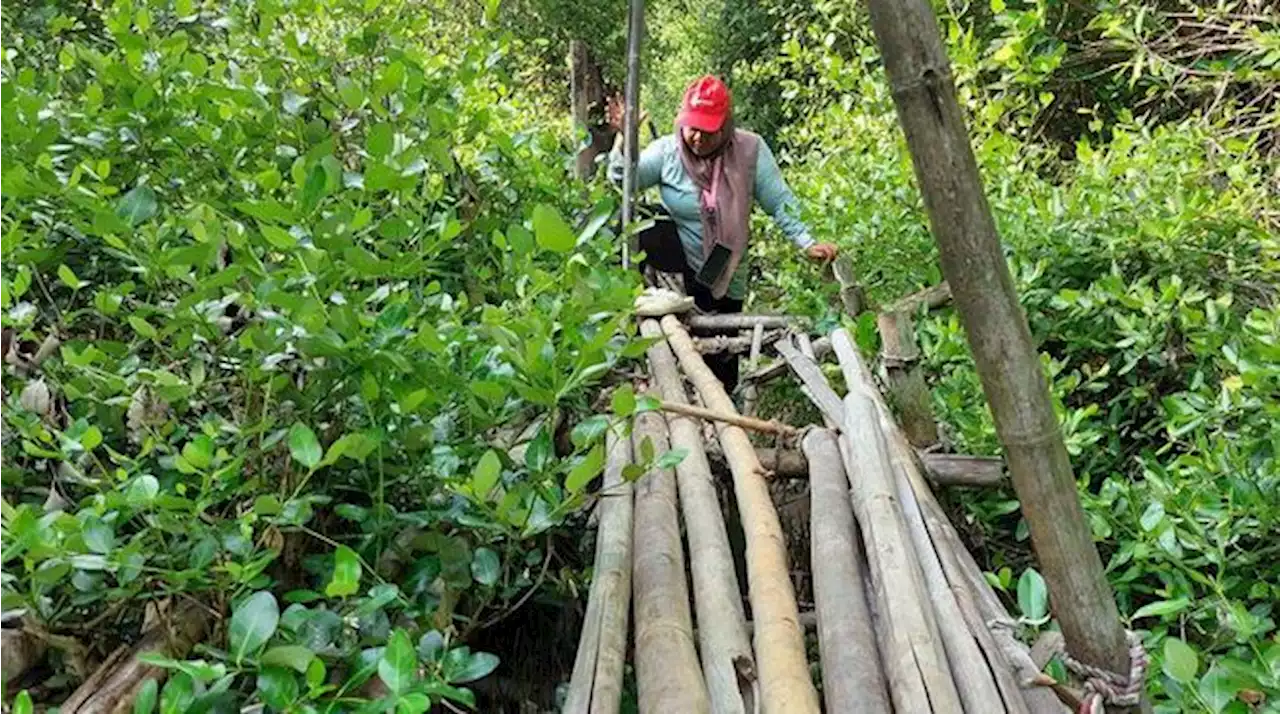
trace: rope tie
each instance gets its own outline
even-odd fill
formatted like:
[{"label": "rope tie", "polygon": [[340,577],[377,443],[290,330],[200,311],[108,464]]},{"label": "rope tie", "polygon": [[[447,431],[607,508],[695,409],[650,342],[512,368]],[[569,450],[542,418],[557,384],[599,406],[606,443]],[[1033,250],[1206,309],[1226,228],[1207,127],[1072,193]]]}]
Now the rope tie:
[{"label": "rope tie", "polygon": [[1060,648],[1059,653],[1067,669],[1084,681],[1084,695],[1077,714],[1105,714],[1104,704],[1122,707],[1136,706],[1140,703],[1145,684],[1145,676],[1148,665],[1148,657],[1139,635],[1132,631],[1125,630],[1130,664],[1127,677],[1108,670],[1083,663],[1066,652],[1064,646]]},{"label": "rope tie", "polygon": [[[1065,643],[1060,644],[1055,651],[1069,671],[1084,682],[1082,700],[1076,714],[1105,714],[1104,704],[1119,707],[1131,707],[1139,705],[1145,688],[1145,676],[1149,661],[1140,636],[1136,632],[1125,630],[1130,665],[1127,677],[1105,669],[1084,663],[1070,655],[1065,648]],[[987,622],[988,628],[993,631],[1000,629],[1016,631],[1018,622],[1008,618],[995,618]]]}]

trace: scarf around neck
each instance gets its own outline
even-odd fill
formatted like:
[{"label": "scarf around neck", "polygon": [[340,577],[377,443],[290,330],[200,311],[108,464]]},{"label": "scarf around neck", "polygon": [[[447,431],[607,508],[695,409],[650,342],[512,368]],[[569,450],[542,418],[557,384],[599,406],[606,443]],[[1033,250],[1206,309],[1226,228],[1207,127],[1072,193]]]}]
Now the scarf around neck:
[{"label": "scarf around neck", "polygon": [[749,238],[749,221],[754,191],[755,172],[760,138],[753,133],[736,129],[730,116],[723,125],[728,137],[716,153],[705,157],[696,155],[685,143],[681,126],[677,123],[676,136],[679,155],[684,169],[699,190],[699,203],[702,227],[702,253],[705,261],[717,244],[725,246],[731,253],[725,268],[710,287],[714,298],[723,298],[746,251]]}]

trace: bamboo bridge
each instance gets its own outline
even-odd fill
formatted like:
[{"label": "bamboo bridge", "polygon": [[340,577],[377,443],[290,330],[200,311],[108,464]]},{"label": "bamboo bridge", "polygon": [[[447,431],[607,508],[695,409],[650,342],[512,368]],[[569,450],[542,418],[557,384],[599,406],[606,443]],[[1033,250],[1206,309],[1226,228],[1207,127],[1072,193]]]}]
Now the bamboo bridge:
[{"label": "bamboo bridge", "polygon": [[[641,318],[640,335],[656,340],[647,351],[648,369],[637,390],[661,401],[662,409],[637,414],[630,436],[611,433],[599,507],[595,570],[564,713],[575,714],[618,712],[627,657],[633,661],[641,713],[951,712],[1029,714],[1102,711],[1102,701],[1122,704],[1141,695],[1142,669],[1119,676],[1095,672],[1064,656],[1088,684],[1079,690],[1041,673],[1049,657],[1062,651],[1062,638],[1054,631],[1030,648],[1016,637],[1017,626],[940,506],[932,487],[952,484],[989,485],[1003,480],[1001,461],[940,453],[911,325],[912,314],[947,303],[951,295],[945,283],[882,310],[880,372],[874,375],[844,329],[813,341],[797,321],[781,316],[709,316]],[[742,413],[704,362],[702,353],[750,349],[752,370],[743,377],[744,412],[753,411],[760,382],[791,373],[824,421],[801,429]],[[813,611],[801,613],[783,531],[769,483],[786,477],[807,479]],[[669,447],[687,452],[675,469],[654,468],[632,483],[621,474],[647,439],[660,454]],[[725,510],[736,510],[745,541],[746,594],[741,593]],[[806,624],[816,625],[822,702],[814,682],[805,642]],[[712,464],[728,468],[735,509],[722,509]],[[847,392],[841,397],[825,376],[818,360],[835,355]],[[750,432],[770,433],[795,448],[757,449]],[[766,345],[777,352],[776,362],[757,366]],[[1139,646],[1134,665],[1146,665]]]}]

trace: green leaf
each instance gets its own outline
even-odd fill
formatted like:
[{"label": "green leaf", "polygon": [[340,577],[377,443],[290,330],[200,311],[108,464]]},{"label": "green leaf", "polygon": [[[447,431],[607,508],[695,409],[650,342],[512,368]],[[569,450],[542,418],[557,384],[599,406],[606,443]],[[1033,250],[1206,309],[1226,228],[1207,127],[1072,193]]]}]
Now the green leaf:
[{"label": "green leaf", "polygon": [[377,667],[379,677],[392,693],[399,693],[411,686],[415,679],[418,661],[413,645],[408,635],[403,629],[397,628],[390,636]]},{"label": "green leaf", "polygon": [[286,230],[276,226],[265,224],[259,224],[259,229],[265,240],[273,247],[282,250],[289,250],[295,248],[298,242],[296,238]]},{"label": "green leaf", "polygon": [[1242,689],[1250,688],[1254,684],[1250,680],[1229,670],[1219,664],[1215,663],[1200,680],[1197,688],[1200,696],[1214,714],[1222,712],[1235,700]]},{"label": "green leaf", "polygon": [[314,432],[305,424],[298,422],[291,427],[288,434],[288,444],[292,457],[304,466],[310,469],[318,465],[323,457],[323,452]]},{"label": "green leaf", "polygon": [[259,670],[256,682],[259,695],[262,701],[274,711],[285,711],[298,700],[299,692],[299,685],[293,673],[284,667],[274,666],[267,666]]},{"label": "green leaf", "polygon": [[304,215],[312,213],[326,196],[328,184],[328,176],[321,162],[315,162],[309,171],[300,192],[300,208]]},{"label": "green leaf", "polygon": [[195,686],[193,678],[187,673],[179,672],[170,677],[163,688],[160,698],[160,714],[184,714],[195,699],[194,690]]},{"label": "green leaf", "polygon": [[1043,578],[1035,569],[1027,568],[1019,579],[1017,587],[1017,594],[1019,606],[1024,617],[1033,622],[1044,620],[1048,615],[1048,596],[1047,587]]},{"label": "green leaf", "polygon": [[258,591],[248,598],[233,612],[228,631],[228,636],[231,654],[235,663],[239,664],[246,656],[256,652],[269,640],[276,630],[279,620],[279,610],[277,601],[272,593],[265,591]]},{"label": "green leaf", "polygon": [[101,554],[108,554],[114,546],[114,530],[95,516],[90,518],[84,523],[82,534],[86,544],[91,551]]},{"label": "green leaf", "polygon": [[380,158],[390,155],[394,149],[395,137],[395,128],[389,123],[381,123],[372,127],[369,131],[366,138],[366,149],[372,158]]},{"label": "green leaf", "polygon": [[154,501],[159,492],[159,481],[153,476],[148,474],[137,477],[129,486],[126,492],[126,500],[131,507],[137,508],[149,505]]},{"label": "green leaf", "polygon": [[211,438],[202,434],[188,442],[182,449],[182,456],[192,466],[199,470],[203,470],[209,467],[212,463],[214,452],[214,444]]},{"label": "green leaf", "polygon": [[485,499],[497,483],[501,472],[501,459],[495,451],[489,450],[482,456],[473,473],[471,481],[472,492],[477,498]]},{"label": "green leaf", "polygon": [[467,663],[461,670],[449,678],[452,683],[468,683],[483,678],[496,669],[500,661],[496,655],[481,652],[471,654]]},{"label": "green leaf", "polygon": [[357,83],[346,77],[341,77],[337,83],[337,88],[340,96],[347,107],[354,110],[359,108],[363,105],[365,97],[363,89]]},{"label": "green leaf", "polygon": [[307,648],[299,645],[283,645],[270,648],[259,658],[260,664],[287,667],[305,675],[316,654]]},{"label": "green leaf", "polygon": [[575,425],[571,433],[571,441],[576,447],[581,448],[592,444],[599,440],[606,432],[609,426],[609,420],[607,416],[596,414]]},{"label": "green leaf", "polygon": [[575,238],[573,232],[556,209],[545,204],[539,204],[534,207],[532,220],[536,241],[541,248],[558,253],[563,253],[572,250],[575,244]]},{"label": "green leaf", "polygon": [[1158,502],[1154,502],[1149,505],[1140,518],[1140,525],[1144,531],[1150,532],[1156,528],[1161,522],[1165,515],[1165,510],[1163,504]]},{"label": "green leaf", "polygon": [[671,469],[676,467],[681,464],[688,454],[688,450],[684,448],[676,448],[669,450],[660,456],[655,463],[656,468],[663,469]]},{"label": "green leaf", "polygon": [[354,594],[358,591],[361,574],[361,566],[357,555],[354,550],[344,545],[340,545],[335,552],[335,564],[332,579],[326,587],[326,595],[333,597],[344,597]]},{"label": "green leaf", "polygon": [[33,714],[34,708],[32,699],[28,691],[24,689],[15,698],[11,710],[12,714]]},{"label": "green leaf", "polygon": [[57,273],[61,282],[73,290],[78,290],[86,284],[84,281],[80,280],[70,268],[63,263],[57,269]]},{"label": "green leaf", "polygon": [[636,398],[633,389],[630,384],[623,384],[614,391],[611,401],[612,410],[617,416],[624,417],[630,416],[634,412],[636,405]]},{"label": "green leaf", "polygon": [[158,696],[158,684],[155,679],[147,678],[134,701],[133,714],[151,714],[156,707]]},{"label": "green leaf", "polygon": [[565,489],[571,493],[578,493],[594,478],[601,472],[605,459],[605,451],[603,445],[596,444],[581,461],[572,468],[565,480]]},{"label": "green leaf", "polygon": [[474,552],[471,567],[472,577],[482,585],[491,586],[497,582],[501,574],[502,569],[499,557],[495,551],[485,547],[481,547]]},{"label": "green leaf", "polygon": [[1150,603],[1142,607],[1132,615],[1132,619],[1153,616],[1162,616],[1177,613],[1186,609],[1190,604],[1190,600],[1184,597],[1172,600],[1167,600]]},{"label": "green leaf", "polygon": [[427,389],[420,389],[412,392],[401,399],[399,405],[402,414],[408,414],[414,412],[425,400],[429,394]]},{"label": "green leaf", "polygon": [[128,222],[132,226],[136,226],[156,215],[158,211],[157,195],[153,189],[148,186],[137,186],[124,195],[118,204],[116,210],[116,215]]},{"label": "green leaf", "polygon": [[152,340],[156,340],[158,334],[157,330],[144,319],[135,315],[126,318],[130,325],[141,338]]},{"label": "green leaf", "polygon": [[1199,665],[1198,657],[1194,650],[1181,639],[1174,637],[1167,637],[1163,646],[1163,672],[1178,683],[1186,683],[1191,681],[1195,678]]}]

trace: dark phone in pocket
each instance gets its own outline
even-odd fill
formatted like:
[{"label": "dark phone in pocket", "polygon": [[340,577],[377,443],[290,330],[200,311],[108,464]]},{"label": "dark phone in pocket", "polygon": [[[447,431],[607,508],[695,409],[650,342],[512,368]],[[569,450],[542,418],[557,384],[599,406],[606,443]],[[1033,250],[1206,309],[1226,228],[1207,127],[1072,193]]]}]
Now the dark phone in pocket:
[{"label": "dark phone in pocket", "polygon": [[706,287],[713,287],[725,270],[731,256],[731,250],[723,244],[716,244],[696,276],[697,282]]}]

